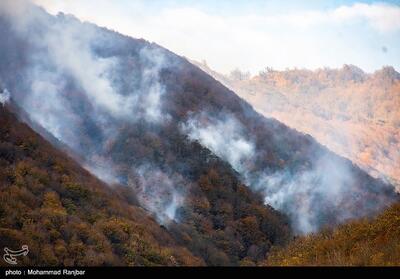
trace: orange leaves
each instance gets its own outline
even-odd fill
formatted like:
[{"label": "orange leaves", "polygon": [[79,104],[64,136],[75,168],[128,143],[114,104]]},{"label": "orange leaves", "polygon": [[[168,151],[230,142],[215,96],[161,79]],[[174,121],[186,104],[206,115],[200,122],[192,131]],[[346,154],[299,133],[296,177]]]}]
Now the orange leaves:
[{"label": "orange leaves", "polygon": [[364,220],[356,221],[343,225],[332,231],[327,231],[312,235],[298,238],[284,248],[279,249],[275,248],[268,258],[266,264],[271,265],[400,265],[400,204],[396,203],[373,220]]}]

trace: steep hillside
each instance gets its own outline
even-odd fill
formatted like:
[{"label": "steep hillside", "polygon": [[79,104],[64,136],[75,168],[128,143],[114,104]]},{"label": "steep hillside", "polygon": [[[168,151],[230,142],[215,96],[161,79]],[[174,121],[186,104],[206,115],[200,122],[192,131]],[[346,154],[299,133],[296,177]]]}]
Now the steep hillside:
[{"label": "steep hillside", "polygon": [[[164,112],[159,100],[168,93],[162,78],[172,86],[182,86],[175,81],[181,74],[164,69],[169,64],[176,67],[184,62],[174,55],[158,47],[139,40],[134,40],[89,24],[83,24],[73,17],[62,15],[55,18],[32,6],[22,5],[20,9],[30,9],[21,16],[29,22],[30,31],[35,30],[36,37],[28,37],[14,25],[10,25],[14,19],[2,17],[1,33],[9,39],[3,42],[2,49],[1,77],[7,89],[2,90],[1,96],[7,95],[21,107],[23,118],[55,145],[67,150],[93,173],[111,185],[123,185],[134,192],[140,205],[147,209],[161,225],[166,226],[179,244],[183,245],[210,265],[229,265],[263,260],[265,255],[273,244],[283,243],[291,236],[287,218],[265,204],[261,195],[253,193],[241,182],[233,169],[197,142],[189,141],[181,131],[179,122],[171,121],[185,110],[171,105],[168,112]],[[102,67],[107,64],[107,58],[114,68],[106,74],[115,74],[109,79],[103,78]],[[54,56],[60,49],[63,54],[54,61]],[[90,49],[73,44],[90,44]],[[10,74],[10,67],[21,76]],[[9,2],[12,8],[16,2]],[[86,67],[83,73],[79,67]],[[31,13],[32,18],[24,18]],[[19,9],[12,9],[11,14]],[[58,65],[65,62],[69,65]],[[176,92],[182,94],[182,89]]]},{"label": "steep hillside", "polygon": [[196,63],[200,67],[249,102],[259,112],[268,117],[272,117],[299,131],[309,134],[333,151],[351,160],[375,177],[381,177],[400,187],[400,121],[400,74],[390,67],[384,68],[372,74],[365,73],[360,69],[354,66],[346,65],[341,69],[322,69],[314,71],[296,69],[284,71],[276,71],[269,69],[252,78],[239,71],[234,71],[231,76],[224,76],[213,71],[204,64]]},{"label": "steep hillside", "polygon": [[[134,205],[134,194],[128,189],[119,188],[115,191],[94,177],[72,160],[59,151],[24,124],[0,104],[0,246],[16,250],[20,249],[22,245],[29,245],[29,256],[17,258],[20,265],[39,266],[53,266],[57,265],[76,266],[121,265],[200,265],[205,263],[200,259],[195,257],[185,248],[178,245],[167,231],[158,224],[141,208]],[[1,265],[7,264],[1,260]]]},{"label": "steep hillside", "polygon": [[275,249],[270,255],[266,264],[271,265],[332,265],[349,266],[347,265],[362,266],[368,265],[377,266],[400,266],[400,204],[397,203],[372,220],[365,219],[349,223],[341,226],[334,230],[329,230],[321,232],[317,234],[298,238],[285,248]]},{"label": "steep hillside", "polygon": [[232,92],[186,60],[157,45],[125,36],[63,14],[52,16],[35,6],[23,5],[24,1],[3,1],[0,16],[0,35],[8,40],[0,41],[1,56],[0,73],[4,95],[26,112],[26,121],[57,146],[61,143],[91,172],[110,185],[121,185],[134,192],[139,204],[151,213],[174,237],[179,244],[184,246],[209,265],[255,264],[262,262],[272,246],[286,243],[291,237],[291,227],[298,233],[305,233],[356,218],[375,214],[398,199],[392,186],[371,177],[347,160],[334,154],[309,137],[288,128],[276,120],[264,118]]}]

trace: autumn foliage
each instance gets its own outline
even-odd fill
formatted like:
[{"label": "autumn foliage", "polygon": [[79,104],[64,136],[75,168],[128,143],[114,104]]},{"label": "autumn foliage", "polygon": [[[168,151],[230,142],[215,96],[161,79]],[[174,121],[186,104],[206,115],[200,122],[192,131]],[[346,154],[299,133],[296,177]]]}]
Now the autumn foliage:
[{"label": "autumn foliage", "polygon": [[268,265],[316,265],[363,266],[368,265],[377,266],[381,266],[385,265],[390,266],[400,266],[400,204],[396,203],[391,207],[372,220],[367,219],[357,220],[341,226],[333,230],[326,230],[316,234],[300,237],[284,248],[274,248],[271,253],[266,263]]},{"label": "autumn foliage", "polygon": [[141,209],[128,204],[121,195],[98,180],[61,152],[56,150],[47,142],[25,125],[20,122],[4,108],[0,106],[0,246],[18,250],[24,244],[29,245],[29,256],[21,258],[18,264],[40,266],[64,266],[135,265],[200,265],[204,263],[201,259],[195,257],[186,249],[176,244],[172,237]]}]

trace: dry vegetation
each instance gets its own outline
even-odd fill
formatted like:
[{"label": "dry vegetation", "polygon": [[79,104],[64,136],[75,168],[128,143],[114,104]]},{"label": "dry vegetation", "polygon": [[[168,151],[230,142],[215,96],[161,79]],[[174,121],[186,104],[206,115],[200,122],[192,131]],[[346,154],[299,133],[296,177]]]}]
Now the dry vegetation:
[{"label": "dry vegetation", "polygon": [[204,263],[201,259],[194,257],[188,250],[177,245],[167,231],[161,227],[140,208],[128,203],[129,192],[115,192],[91,175],[72,160],[55,149],[27,126],[19,122],[16,118],[0,105],[0,246],[16,250],[25,244],[29,246],[29,257],[19,258],[19,264],[39,266],[82,265],[88,266],[109,265],[200,265]]},{"label": "dry vegetation", "polygon": [[400,204],[397,203],[372,220],[365,219],[352,222],[341,226],[334,230],[328,230],[312,235],[301,237],[292,242],[286,248],[274,248],[266,262],[267,265],[277,265],[281,266],[294,265],[316,265],[363,266],[367,265],[378,266],[400,266]]},{"label": "dry vegetation", "polygon": [[[285,217],[269,207],[263,205],[262,198],[254,194],[237,180],[227,166],[204,150],[197,144],[186,146],[181,142],[184,138],[174,138],[175,145],[181,149],[181,159],[184,163],[193,167],[192,172],[197,179],[198,187],[193,188],[188,192],[186,206],[180,209],[181,218],[188,220],[181,224],[171,224],[166,228],[158,224],[150,215],[137,205],[135,195],[131,188],[116,184],[113,190],[95,178],[76,163],[43,139],[26,125],[18,121],[7,109],[0,106],[0,246],[17,249],[24,244],[29,245],[30,255],[20,264],[29,265],[180,265],[253,265],[262,261],[272,245],[283,244],[289,238],[290,232]],[[138,142],[130,152],[145,150],[142,144],[149,138],[137,135]],[[164,152],[165,146],[161,146],[158,150],[148,150],[144,157],[158,156],[158,152]],[[206,155],[210,164],[204,164],[192,160]],[[140,129],[131,129],[131,133],[140,133]],[[176,164],[173,159],[170,155],[170,164]],[[178,136],[171,131],[170,137]],[[122,150],[126,150],[124,145],[119,145]],[[136,137],[128,133],[123,136]],[[128,161],[130,153],[125,151]],[[117,152],[114,156],[123,156]]]},{"label": "dry vegetation", "polygon": [[[211,77],[181,58],[154,44],[138,40],[67,17],[44,15],[52,24],[60,20],[65,23],[71,21],[80,28],[88,28],[99,33],[102,40],[91,40],[95,45],[93,52],[100,60],[109,58],[120,61],[115,81],[123,92],[142,91],[141,82],[146,72],[148,61],[141,56],[143,49],[152,50],[163,54],[165,65],[158,73],[157,81],[165,87],[160,113],[168,118],[158,123],[115,118],[112,113],[96,114],[92,101],[80,85],[81,81],[68,73],[59,77],[65,83],[59,94],[69,97],[60,99],[63,106],[72,108],[66,113],[57,110],[57,120],[71,124],[66,126],[77,130],[76,138],[61,139],[63,144],[71,148],[76,142],[79,146],[72,153],[84,162],[93,155],[97,158],[107,158],[112,164],[112,173],[120,185],[111,190],[54,147],[60,145],[36,123],[26,121],[54,145],[49,144],[4,109],[0,109],[0,244],[15,249],[26,243],[32,251],[24,264],[38,265],[258,265],[264,262],[272,246],[284,245],[291,238],[292,232],[286,215],[265,204],[263,194],[244,185],[239,174],[227,163],[196,141],[191,141],[179,128],[195,113],[206,112],[212,117],[221,113],[233,115],[253,138],[257,156],[250,169],[272,173],[287,171],[291,173],[305,172],[316,167],[315,156],[324,155],[346,167],[352,175],[352,181],[346,186],[350,193],[341,201],[346,212],[353,217],[373,214],[396,198],[392,188],[378,180],[372,178],[348,161],[328,151],[311,138],[295,131],[273,119],[266,119],[253,110],[247,103]],[[32,69],[36,69],[36,59],[27,59],[37,52],[28,38],[17,36],[5,18],[0,18],[0,33],[8,40],[0,42],[2,48],[0,75],[5,87],[12,95],[10,103],[16,106],[24,104],[30,93],[29,75]],[[184,202],[177,205],[175,221],[163,227],[156,223],[153,218],[137,205],[138,190],[142,185],[137,170],[148,164],[164,174],[150,180],[150,194],[164,202],[171,196],[164,189],[163,180],[171,180],[178,191],[184,193]],[[339,220],[336,208],[323,204],[317,225],[335,225]],[[16,112],[19,117],[29,113],[42,98]],[[32,29],[40,33],[48,27],[39,24]],[[113,132],[111,138],[107,136],[109,130],[102,130],[105,122]],[[39,61],[52,65],[46,55]],[[162,207],[150,211],[157,215]],[[42,117],[47,117],[48,112],[45,107]],[[45,44],[40,51],[47,52]]]}]

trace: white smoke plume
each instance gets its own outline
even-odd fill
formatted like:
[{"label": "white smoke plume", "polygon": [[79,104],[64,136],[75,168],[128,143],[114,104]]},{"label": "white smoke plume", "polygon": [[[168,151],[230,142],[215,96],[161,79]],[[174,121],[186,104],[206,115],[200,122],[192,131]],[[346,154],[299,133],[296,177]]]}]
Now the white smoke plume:
[{"label": "white smoke plume", "polygon": [[165,57],[160,50],[151,50],[147,48],[143,48],[140,53],[141,57],[145,58],[150,66],[144,70],[143,75],[143,83],[148,87],[147,94],[144,94],[142,102],[142,105],[145,109],[145,114],[147,121],[153,122],[157,123],[169,120],[169,115],[163,115],[161,111],[161,97],[165,94],[165,89],[163,85],[159,82],[159,74],[163,68],[166,64]]},{"label": "white smoke plume", "polygon": [[[276,209],[286,213],[291,220],[292,226],[297,233],[308,233],[317,231],[324,224],[330,223],[330,219],[334,222],[342,222],[348,219],[357,218],[364,216],[369,205],[367,201],[360,201],[364,204],[358,210],[354,210],[354,203],[353,198],[361,194],[360,190],[353,187],[354,182],[350,167],[342,158],[331,156],[327,153],[315,154],[313,167],[302,170],[297,170],[294,174],[287,168],[274,172],[270,170],[254,168],[258,154],[254,139],[246,133],[246,129],[234,116],[222,113],[216,117],[212,117],[204,112],[196,115],[192,115],[182,127],[182,132],[188,135],[189,139],[197,141],[222,159],[228,162],[241,176],[244,182],[251,187],[254,191],[262,193],[266,204],[270,205]],[[374,205],[378,207],[385,203],[383,198]]]},{"label": "white smoke plume", "polygon": [[[315,168],[298,173],[292,174],[286,171],[279,172],[268,175],[263,174],[257,177],[256,182],[252,179],[249,181],[255,189],[262,191],[264,195],[266,203],[274,207],[287,213],[292,220],[292,224],[297,231],[301,233],[316,232],[319,228],[319,220],[323,217],[325,208],[335,211],[335,219],[342,222],[348,219],[357,217],[346,208],[346,195],[352,196],[351,188],[345,187],[353,183],[351,174],[348,167],[325,155],[321,155],[316,158]],[[247,179],[251,176],[247,174]],[[360,217],[364,214],[360,212]]]},{"label": "white smoke plume", "polygon": [[86,163],[83,163],[83,167],[90,171],[93,174],[101,180],[107,183],[112,186],[120,183],[120,179],[118,178],[117,171],[113,163],[110,159],[104,157],[96,154],[94,154],[89,159],[88,158]]},{"label": "white smoke plume", "polygon": [[[143,48],[140,52],[141,59],[145,60],[147,68],[143,69],[144,74],[140,85],[131,92],[122,91],[116,84],[118,66],[120,61],[118,57],[101,57],[94,51],[96,44],[102,42],[103,34],[95,27],[89,24],[83,24],[77,19],[67,15],[59,14],[56,20],[36,7],[32,8],[26,1],[21,0],[11,1],[7,0],[0,4],[1,12],[11,19],[13,28],[19,36],[26,37],[37,51],[30,54],[32,68],[28,71],[27,78],[30,82],[31,93],[25,95],[22,104],[31,117],[59,139],[66,142],[76,142],[73,137],[78,131],[74,131],[78,119],[74,116],[74,112],[69,105],[76,90],[85,95],[92,106],[92,112],[105,129],[110,127],[102,115],[104,111],[113,117],[129,121],[145,120],[151,122],[157,122],[165,120],[161,112],[161,98],[164,92],[164,87],[159,81],[158,75],[164,64],[164,58],[162,53],[156,49]],[[66,89],[71,80],[76,84],[78,88]],[[30,34],[32,30],[36,31],[34,37]]]},{"label": "white smoke plume", "polygon": [[183,178],[178,175],[174,175],[171,173],[167,173],[154,166],[144,165],[134,169],[135,174],[128,178],[128,186],[133,188],[137,196],[140,203],[148,210],[154,213],[159,223],[167,225],[172,221],[178,222],[177,213],[177,209],[184,205],[184,195],[183,190],[186,184]]},{"label": "white smoke plume", "polygon": [[2,93],[1,91],[0,94],[0,103],[1,105],[5,105],[8,101],[9,103],[10,97],[10,93],[7,89],[3,89]]},{"label": "white smoke plume", "polygon": [[[159,48],[146,45],[137,50],[132,51],[127,55],[119,56],[119,51],[107,52],[113,47],[119,50],[131,51],[120,37],[113,42],[111,33],[91,24],[82,22],[70,15],[59,14],[54,18],[41,9],[24,0],[2,0],[0,4],[0,15],[8,20],[16,37],[23,38],[29,47],[29,57],[21,79],[21,93],[15,98],[18,105],[26,111],[32,121],[38,124],[83,159],[82,164],[96,176],[108,183],[114,184],[119,181],[112,160],[104,158],[108,144],[117,138],[120,127],[127,123],[142,121],[146,123],[159,124],[169,119],[169,115],[162,112],[162,99],[165,93],[164,85],[160,81],[160,73],[167,64],[163,51]],[[160,215],[159,220],[174,219],[175,210],[184,199],[174,191],[174,182],[156,169],[144,168],[138,173],[141,178],[140,198],[145,208]],[[7,90],[0,94],[1,105],[11,97]],[[156,199],[158,191],[167,191],[163,196],[167,200]],[[151,184],[161,177],[159,186],[166,189],[154,188]],[[82,134],[87,134],[91,141],[82,142]],[[131,65],[140,65],[140,69],[136,71],[134,66],[132,70],[125,70]],[[144,178],[151,173],[153,177],[150,181]],[[83,131],[82,127],[90,130]],[[155,190],[152,195],[150,189]],[[108,46],[111,40],[113,45]]]},{"label": "white smoke plume", "polygon": [[233,168],[237,171],[243,173],[245,169],[244,163],[254,155],[254,144],[244,137],[244,129],[234,117],[226,114],[222,115],[218,118],[210,118],[207,113],[203,112],[190,118],[182,127],[183,133],[188,135],[189,139],[198,141],[209,149],[215,154],[226,161],[230,163]]}]

